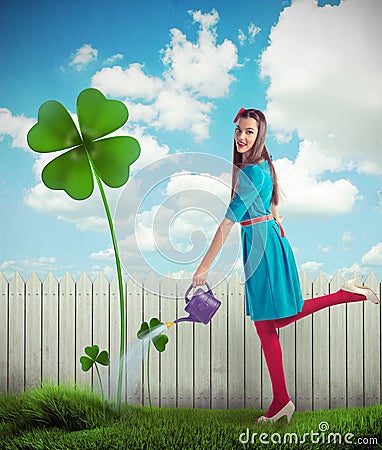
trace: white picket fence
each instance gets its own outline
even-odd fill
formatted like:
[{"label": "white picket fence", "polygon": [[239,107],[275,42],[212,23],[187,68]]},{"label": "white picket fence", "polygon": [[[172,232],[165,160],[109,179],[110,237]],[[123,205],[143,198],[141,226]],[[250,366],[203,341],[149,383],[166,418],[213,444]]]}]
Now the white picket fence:
[{"label": "white picket fence", "polygon": [[[41,381],[65,384],[91,385],[96,391],[101,392],[95,372],[83,373],[79,360],[87,345],[96,344],[110,352],[112,367],[100,367],[105,390],[109,397],[116,397],[120,331],[118,284],[116,279],[109,283],[102,273],[92,282],[85,273],[75,282],[69,273],[59,281],[50,273],[42,283],[34,272],[26,283],[17,272],[9,281],[0,272],[0,391],[17,392],[40,385]],[[150,354],[150,380],[153,406],[209,408],[219,409],[249,407],[266,409],[272,398],[270,384],[258,337],[252,322],[245,314],[244,288],[237,274],[213,288],[215,296],[223,302],[221,307],[209,325],[184,323],[173,326],[168,332],[169,340],[166,350],[160,354],[152,347]],[[381,307],[366,301],[327,308],[279,330],[289,393],[298,410],[305,410],[363,406],[380,403],[382,386],[381,359]],[[151,273],[143,283],[137,283],[137,276],[125,282],[126,318],[126,346],[133,349],[137,342],[136,334],[142,322],[156,317],[165,322],[183,316],[184,294],[188,286],[185,281],[166,278],[160,282]],[[130,362],[128,370],[129,377],[124,377],[123,399],[131,404],[148,405],[146,358],[141,359],[140,349],[134,364]],[[330,282],[321,274],[312,282],[305,273],[301,275],[301,282],[304,298],[310,298],[336,291],[343,283],[343,278],[337,273]],[[381,295],[381,283],[371,272],[364,283]]]}]

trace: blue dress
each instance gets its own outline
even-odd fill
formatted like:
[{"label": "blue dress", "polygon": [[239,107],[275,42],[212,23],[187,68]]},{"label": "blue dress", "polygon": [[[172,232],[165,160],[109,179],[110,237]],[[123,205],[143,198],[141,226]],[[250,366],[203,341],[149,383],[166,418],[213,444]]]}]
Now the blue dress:
[{"label": "blue dress", "polygon": [[[290,245],[286,237],[282,237],[279,226],[275,220],[271,220],[241,227],[242,248],[245,279],[246,314],[254,321],[268,320],[287,317],[294,315],[301,311],[304,301],[302,297],[296,262]],[[265,161],[256,165],[248,165],[239,171],[237,192],[228,207],[225,217],[234,222],[239,222],[270,214],[271,201],[273,184],[268,162]]]}]

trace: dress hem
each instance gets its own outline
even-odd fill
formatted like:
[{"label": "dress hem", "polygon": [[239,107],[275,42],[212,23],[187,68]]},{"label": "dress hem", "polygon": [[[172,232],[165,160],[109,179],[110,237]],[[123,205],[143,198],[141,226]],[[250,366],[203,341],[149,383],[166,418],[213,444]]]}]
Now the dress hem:
[{"label": "dress hem", "polygon": [[263,318],[252,318],[252,316],[250,314],[246,313],[246,316],[251,318],[250,319],[253,321],[261,321],[274,320],[281,319],[285,318],[292,317],[295,315],[296,315],[302,311],[304,303],[304,299],[302,302],[301,308],[294,313],[275,317]]}]

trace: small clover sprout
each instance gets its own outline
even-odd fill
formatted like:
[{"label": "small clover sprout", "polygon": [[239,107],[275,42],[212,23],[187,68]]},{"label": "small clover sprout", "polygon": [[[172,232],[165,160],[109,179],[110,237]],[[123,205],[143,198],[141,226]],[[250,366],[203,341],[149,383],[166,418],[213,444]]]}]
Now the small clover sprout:
[{"label": "small clover sprout", "polygon": [[154,346],[159,352],[163,352],[169,339],[167,335],[163,334],[163,331],[167,328],[164,323],[160,322],[158,318],[152,318],[149,323],[143,322],[137,334],[138,339],[142,340],[149,339],[148,347],[147,360],[147,370],[148,390],[148,394],[150,409],[152,409],[151,395],[150,384],[150,371],[149,367],[150,357],[150,342],[152,342]]},{"label": "small clover sprout", "polygon": [[102,382],[97,364],[98,363],[104,366],[108,366],[110,363],[108,352],[105,350],[99,352],[99,345],[94,345],[92,346],[87,346],[84,350],[87,356],[81,356],[80,361],[82,369],[85,372],[89,371],[92,366],[94,365],[96,369],[100,384],[102,396],[102,401],[104,404],[104,392]]},{"label": "small clover sprout", "polygon": [[168,341],[168,336],[162,333],[156,334],[155,331],[157,329],[164,326],[164,323],[160,322],[158,318],[151,318],[149,326],[147,322],[143,322],[140,329],[137,333],[138,339],[142,339],[146,338],[151,333],[150,341],[151,340],[155,347],[159,352],[163,352]]}]

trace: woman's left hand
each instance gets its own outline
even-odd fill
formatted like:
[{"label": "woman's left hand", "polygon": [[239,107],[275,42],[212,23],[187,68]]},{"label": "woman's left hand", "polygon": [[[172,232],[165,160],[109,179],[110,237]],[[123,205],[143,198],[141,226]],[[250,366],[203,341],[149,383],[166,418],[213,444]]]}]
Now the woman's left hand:
[{"label": "woman's left hand", "polygon": [[200,266],[199,266],[195,273],[194,272],[192,286],[194,287],[198,286],[202,286],[205,285],[207,278],[208,272],[208,268]]}]

